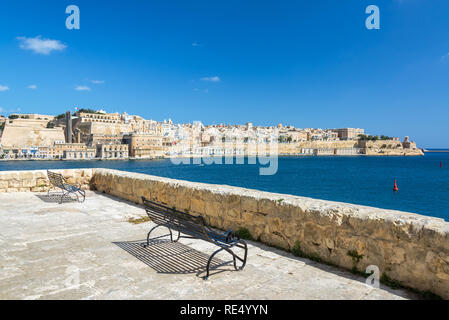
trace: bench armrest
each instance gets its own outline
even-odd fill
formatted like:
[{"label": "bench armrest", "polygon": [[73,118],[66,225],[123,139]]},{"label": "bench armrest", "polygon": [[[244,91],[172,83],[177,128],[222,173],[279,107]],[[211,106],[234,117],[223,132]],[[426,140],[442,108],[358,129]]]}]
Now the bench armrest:
[{"label": "bench armrest", "polygon": [[240,236],[231,230],[230,230],[225,233],[226,235],[226,243],[236,242],[240,240]]}]

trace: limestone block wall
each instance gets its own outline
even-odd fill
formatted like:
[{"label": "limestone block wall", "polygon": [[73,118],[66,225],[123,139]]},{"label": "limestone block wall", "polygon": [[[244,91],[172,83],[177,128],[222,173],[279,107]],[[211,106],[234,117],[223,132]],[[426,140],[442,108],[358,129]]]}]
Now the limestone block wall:
[{"label": "limestone block wall", "polygon": [[16,119],[11,123],[7,122],[0,142],[5,147],[14,147],[18,148],[22,147],[39,146],[48,146],[53,145],[55,141],[64,141],[65,139],[63,129],[60,127],[50,129],[44,128],[48,121],[49,120],[32,120]]},{"label": "limestone block wall", "polygon": [[141,195],[182,211],[188,209],[191,214],[201,214],[211,226],[225,230],[246,227],[255,239],[270,245],[290,249],[297,243],[305,254],[348,269],[356,269],[363,272],[370,265],[378,266],[380,273],[407,286],[423,291],[430,291],[449,299],[449,224],[442,219],[435,218],[409,213],[287,195],[271,193],[229,186],[205,184],[106,169],[97,169],[94,174],[92,185],[99,191],[138,203]]},{"label": "limestone block wall", "polygon": [[[51,187],[45,170],[34,170],[32,171],[0,171],[0,192],[42,192],[46,191]],[[68,183],[73,184],[80,184],[83,189],[89,189],[94,170],[92,169],[78,169],[74,170],[50,170],[54,172],[61,173],[67,180]]]}]

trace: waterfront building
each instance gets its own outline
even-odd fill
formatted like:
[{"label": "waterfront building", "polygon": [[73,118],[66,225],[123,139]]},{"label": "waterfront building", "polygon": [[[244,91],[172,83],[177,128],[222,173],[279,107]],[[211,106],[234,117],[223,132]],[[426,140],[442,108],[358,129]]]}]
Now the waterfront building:
[{"label": "waterfront building", "polygon": [[90,146],[95,146],[101,144],[105,145],[110,144],[122,144],[123,139],[123,135],[103,134],[91,134],[88,138],[86,144]]},{"label": "waterfront building", "polygon": [[124,136],[124,141],[129,147],[129,155],[131,158],[142,159],[149,159],[157,157],[162,157],[164,154],[164,150],[162,142],[163,141],[162,136],[158,135],[151,134],[145,133],[132,133]]},{"label": "waterfront building", "polygon": [[65,150],[62,158],[66,160],[90,160],[95,158],[96,154],[96,149],[92,147],[86,147],[85,150],[72,150],[74,149]]},{"label": "waterfront building", "polygon": [[314,150],[314,155],[318,156],[319,155],[334,155],[335,153],[335,149],[333,148],[317,148],[315,149]]},{"label": "waterfront building", "polygon": [[365,134],[365,130],[364,129],[356,128],[339,128],[341,129],[336,129],[333,131],[337,133],[340,140],[357,140],[359,136]]},{"label": "waterfront building", "polygon": [[97,158],[104,159],[128,159],[129,157],[129,148],[127,144],[119,144],[115,143],[117,144],[97,144],[96,149],[97,147]]},{"label": "waterfront building", "polygon": [[94,159],[96,155],[96,148],[87,146],[83,143],[55,143],[54,150],[49,149],[54,155],[56,159],[76,160],[83,159]]},{"label": "waterfront building", "polygon": [[301,150],[301,154],[306,155],[313,155],[314,153],[314,149],[312,148],[302,148]]},{"label": "waterfront building", "polygon": [[335,151],[335,155],[358,155],[362,154],[362,149],[360,148],[336,148]]},{"label": "waterfront building", "polygon": [[54,159],[55,157],[54,152],[55,148],[54,147],[46,146],[39,146],[38,149],[38,158],[43,159]]}]

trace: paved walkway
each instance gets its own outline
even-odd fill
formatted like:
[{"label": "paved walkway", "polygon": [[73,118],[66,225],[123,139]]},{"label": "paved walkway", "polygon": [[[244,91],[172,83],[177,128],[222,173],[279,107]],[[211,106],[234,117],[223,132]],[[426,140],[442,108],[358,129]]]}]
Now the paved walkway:
[{"label": "paved walkway", "polygon": [[[248,264],[243,271],[235,272],[231,265],[220,266],[206,282],[201,278],[208,256],[217,248],[201,240],[182,239],[180,243],[159,242],[145,249],[140,245],[153,223],[149,222],[138,224],[128,222],[129,218],[146,216],[144,210],[140,207],[103,194],[88,192],[85,203],[65,203],[61,205],[41,194],[25,193],[0,194],[0,299],[346,299],[398,299],[417,298],[407,291],[384,288],[378,289],[365,285],[364,279],[342,270],[295,257],[285,252],[256,243],[250,243],[249,248]],[[229,257],[225,254],[217,257],[222,261],[228,261]],[[162,234],[165,230],[157,229],[154,235]]]}]

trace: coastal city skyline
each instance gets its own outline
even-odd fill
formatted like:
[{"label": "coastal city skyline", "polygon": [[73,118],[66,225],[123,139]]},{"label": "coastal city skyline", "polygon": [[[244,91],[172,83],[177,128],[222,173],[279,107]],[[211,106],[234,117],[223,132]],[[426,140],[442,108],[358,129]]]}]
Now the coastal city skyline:
[{"label": "coastal city skyline", "polygon": [[[268,126],[280,123],[297,127],[328,128],[363,127],[370,133],[401,137],[409,135],[423,148],[447,147],[446,138],[449,132],[444,120],[449,116],[447,108],[448,95],[446,75],[449,67],[448,23],[443,14],[425,20],[418,18],[437,10],[442,13],[449,7],[445,1],[436,1],[432,7],[425,7],[422,1],[379,1],[381,24],[379,30],[366,30],[365,25],[367,1],[340,3],[285,2],[282,6],[271,1],[257,4],[230,2],[220,4],[201,1],[166,3],[131,1],[128,7],[106,1],[90,2],[81,0],[74,2],[80,9],[80,30],[68,30],[65,25],[69,3],[17,1],[1,1],[0,10],[11,13],[0,20],[0,39],[3,59],[0,76],[0,114],[23,113],[57,114],[63,109],[95,107],[113,112],[135,114],[160,121],[170,118],[177,123],[186,123],[198,120],[206,124],[243,124],[250,121],[255,125]],[[434,34],[435,27],[442,31]],[[412,32],[414,37],[404,37]]]},{"label": "coastal city skyline", "polygon": [[[402,142],[399,137],[392,137],[385,135],[371,135],[362,128],[335,128],[331,129],[311,128],[298,128],[288,125],[256,126],[251,123],[231,125],[232,124],[204,125],[200,120],[189,123],[176,123],[171,120],[157,121],[126,113],[108,113],[104,110],[77,108],[75,112],[69,111],[55,115],[31,114],[11,114],[7,117],[0,116],[0,159],[7,160],[84,160],[151,159],[170,158],[174,164],[191,164],[190,158],[194,159],[193,164],[223,164],[222,157],[225,164],[233,164],[236,157],[236,164],[244,164],[247,157],[249,162],[254,162],[256,156],[261,162],[277,163],[278,156],[356,156],[360,155],[375,156],[424,156],[423,150],[406,135]],[[274,175],[277,171],[277,164],[269,173]],[[181,158],[186,160],[175,160]]]}]

